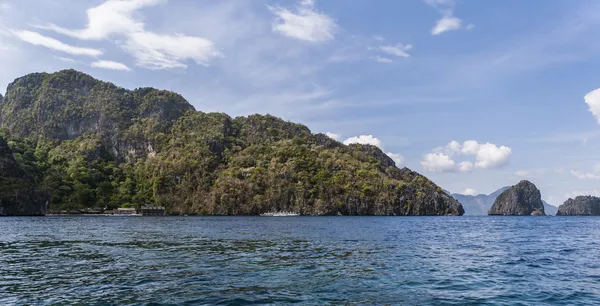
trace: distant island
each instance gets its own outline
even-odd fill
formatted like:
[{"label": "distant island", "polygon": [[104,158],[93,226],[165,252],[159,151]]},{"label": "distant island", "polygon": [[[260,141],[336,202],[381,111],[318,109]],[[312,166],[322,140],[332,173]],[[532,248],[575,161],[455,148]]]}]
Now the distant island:
[{"label": "distant island", "polygon": [[[510,186],[505,186],[489,194],[468,195],[446,192],[457,200],[462,204],[465,211],[464,215],[473,216],[479,216],[488,215],[488,211],[492,206],[499,195],[506,190],[512,187]],[[546,215],[556,215],[558,208],[542,200],[544,209]]]},{"label": "distant island", "polygon": [[541,197],[541,193],[534,184],[526,180],[524,180],[504,191],[497,197],[492,206],[488,211],[488,215],[496,215],[537,216],[545,216],[544,206]]},{"label": "distant island", "polygon": [[600,216],[600,198],[592,196],[579,196],[574,199],[569,199],[563,204],[558,208],[557,216]]},{"label": "distant island", "polygon": [[407,168],[398,169],[393,160],[376,147],[356,144],[347,146],[322,134],[313,134],[306,126],[285,121],[269,115],[254,115],[234,118],[222,113],[205,113],[198,111],[181,96],[172,92],[150,88],[127,90],[74,70],[65,70],[55,73],[35,73],[18,78],[8,86],[5,96],[0,99],[0,215],[42,215],[46,213],[77,212],[111,210],[121,207],[140,208],[147,205],[165,207],[166,213],[173,215],[255,215],[282,212],[304,215],[365,215],[430,216],[463,215],[462,205],[427,178]]}]

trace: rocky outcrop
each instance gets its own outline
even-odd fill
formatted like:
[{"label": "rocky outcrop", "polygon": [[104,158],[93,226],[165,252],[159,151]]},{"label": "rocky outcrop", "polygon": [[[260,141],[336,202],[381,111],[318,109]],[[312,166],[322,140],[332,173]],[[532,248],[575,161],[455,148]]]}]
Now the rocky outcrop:
[{"label": "rocky outcrop", "polygon": [[[489,210],[498,196],[503,192],[512,186],[505,186],[488,195],[484,194],[472,195],[456,194],[451,194],[451,196],[460,202],[463,206],[465,211],[465,215],[487,215]],[[544,211],[546,215],[555,215],[557,212],[557,207],[543,201],[544,207]],[[449,195],[451,193],[446,191]]]},{"label": "rocky outcrop", "polygon": [[542,201],[540,192],[534,184],[528,181],[524,180],[501,193],[496,199],[494,203],[488,212],[488,215],[512,215],[521,216],[532,215],[536,216],[539,215],[545,215],[544,210],[544,206]]},{"label": "rocky outcrop", "polygon": [[[222,113],[204,113],[196,110],[179,94],[150,88],[127,90],[73,70],[66,70],[51,74],[37,73],[19,78],[10,84],[0,104],[0,131],[17,144],[14,148],[17,161],[38,183],[52,193],[51,210],[84,210],[99,207],[139,206],[153,204],[165,206],[169,214],[256,215],[267,212],[287,211],[305,215],[462,215],[464,211],[461,204],[424,176],[407,168],[399,169],[389,157],[377,147],[362,145],[347,146],[322,134],[313,134],[308,127],[269,115],[254,115],[234,118]],[[20,194],[21,187],[10,189]],[[34,203],[23,199],[20,203]]]},{"label": "rocky outcrop", "polygon": [[556,216],[600,216],[600,198],[592,196],[579,196],[574,199],[569,199],[559,206]]},{"label": "rocky outcrop", "polygon": [[11,151],[4,139],[0,137],[0,216],[36,216],[45,214],[49,203],[49,196],[46,194],[37,190],[34,186],[34,180],[22,170],[14,159]]}]

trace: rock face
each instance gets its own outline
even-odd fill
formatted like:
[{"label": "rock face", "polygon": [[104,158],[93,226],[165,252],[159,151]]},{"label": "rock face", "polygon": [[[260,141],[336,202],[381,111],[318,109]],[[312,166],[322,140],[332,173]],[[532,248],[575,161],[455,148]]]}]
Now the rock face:
[{"label": "rock face", "polygon": [[533,215],[545,215],[544,210],[544,206],[542,201],[540,192],[533,183],[524,180],[501,193],[496,199],[494,203],[488,212],[488,215],[514,215],[518,216]]},{"label": "rock face", "polygon": [[[460,202],[463,206],[465,211],[465,215],[487,215],[489,210],[498,196],[503,192],[512,186],[505,186],[488,195],[484,194],[472,195],[456,194],[451,194],[451,196]],[[543,200],[544,207],[544,211],[546,215],[555,215],[558,209],[557,207],[547,203]],[[446,193],[450,194],[449,192]]]},{"label": "rock face", "polygon": [[37,190],[34,186],[34,180],[23,171],[12,156],[12,152],[4,139],[0,137],[0,216],[30,216],[45,215],[49,201],[49,196],[46,194]]},{"label": "rock face", "polygon": [[574,199],[569,199],[562,204],[558,209],[557,216],[600,216],[600,198],[592,196],[579,196]]},{"label": "rock face", "polygon": [[[10,84],[0,103],[0,133],[9,139],[17,162],[25,172],[20,174],[24,181],[27,175],[51,194],[50,210],[84,210],[101,207],[142,206],[148,204],[165,206],[169,214],[254,215],[269,212],[285,211],[308,215],[463,215],[462,205],[425,177],[406,168],[399,169],[389,157],[377,147],[361,145],[347,146],[322,134],[313,134],[306,126],[282,120],[270,115],[254,115],[234,118],[222,113],[205,113],[197,111],[181,96],[175,93],[149,88],[127,90],[73,70],[65,70],[55,73],[36,73],[19,78]],[[7,187],[8,191],[23,196],[19,188]]]}]

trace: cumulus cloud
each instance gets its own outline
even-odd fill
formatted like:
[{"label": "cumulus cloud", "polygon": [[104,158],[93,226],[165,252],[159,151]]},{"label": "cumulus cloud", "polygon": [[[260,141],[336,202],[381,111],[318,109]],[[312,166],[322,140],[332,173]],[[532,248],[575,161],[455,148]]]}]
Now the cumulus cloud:
[{"label": "cumulus cloud", "polygon": [[403,156],[399,154],[388,152],[385,154],[388,155],[395,163],[396,167],[400,167],[403,166],[405,160]]},{"label": "cumulus cloud", "polygon": [[468,161],[463,161],[458,164],[458,168],[460,172],[472,172],[474,166],[472,162]]},{"label": "cumulus cloud", "polygon": [[462,193],[462,194],[467,195],[469,195],[474,196],[478,194],[476,190],[471,188],[469,188],[465,189]]},{"label": "cumulus cloud", "polygon": [[582,171],[572,170],[571,169],[571,174],[580,180],[593,179],[595,180],[600,179],[600,176],[592,173]]},{"label": "cumulus cloud", "polygon": [[300,40],[311,42],[322,42],[334,39],[339,27],[331,17],[315,10],[315,0],[302,0],[294,11],[285,8],[268,6],[271,12],[277,16],[272,25],[272,30],[277,33],[284,36]]},{"label": "cumulus cloud", "polygon": [[129,1],[108,1],[87,10],[88,25],[83,29],[71,30],[53,24],[42,27],[58,33],[83,40],[103,40],[112,38],[113,36],[124,37],[124,40],[119,40],[119,45],[134,57],[138,66],[151,69],[187,68],[186,61],[192,60],[201,65],[207,65],[210,61],[223,55],[214,45],[212,41],[199,37],[195,37],[178,34],[165,35],[147,31],[143,22],[135,19],[134,13],[141,8],[156,5],[166,1],[160,0],[133,0]]},{"label": "cumulus cloud", "polygon": [[[346,145],[355,144],[372,145],[377,147],[382,150],[384,150],[384,146],[383,142],[379,139],[371,135],[362,135],[358,136],[351,137],[342,142]],[[403,156],[399,154],[390,152],[385,152],[385,154],[389,156],[395,163],[396,167],[400,167],[404,165],[405,160]]]},{"label": "cumulus cloud", "polygon": [[325,135],[332,139],[336,140],[336,141],[340,139],[341,139],[341,135],[339,134],[328,132],[326,132]]},{"label": "cumulus cloud", "polygon": [[451,172],[455,170],[455,161],[450,158],[450,156],[443,153],[427,153],[421,163],[422,167],[427,171],[432,172]]},{"label": "cumulus cloud", "polygon": [[18,38],[23,41],[34,45],[41,46],[58,51],[66,53],[73,55],[81,55],[85,56],[96,57],[102,55],[103,53],[101,50],[89,48],[85,48],[74,46],[67,44],[55,39],[42,35],[36,32],[22,30],[20,31],[14,31],[13,34]]},{"label": "cumulus cloud", "polygon": [[589,108],[589,110],[593,115],[596,119],[599,124],[600,124],[600,88],[597,89],[592,91],[585,95],[584,99]]},{"label": "cumulus cloud", "polygon": [[346,145],[357,143],[358,144],[372,145],[377,147],[382,150],[384,149],[384,146],[382,141],[375,137],[371,135],[359,135],[361,136],[356,136],[346,139],[343,143]]},{"label": "cumulus cloud", "polygon": [[103,60],[98,60],[100,61],[96,61],[91,64],[91,67],[98,68],[113,70],[128,71],[132,71],[129,67],[124,64],[118,62]]},{"label": "cumulus cloud", "polygon": [[512,149],[508,147],[504,146],[499,147],[493,144],[488,143],[484,144],[480,144],[477,151],[475,155],[476,157],[475,167],[484,169],[491,168],[498,168],[503,166],[507,164],[510,156],[512,153]]},{"label": "cumulus cloud", "polygon": [[[427,154],[422,163],[425,170],[435,172],[451,172],[455,171],[466,172],[471,172],[474,168],[485,169],[502,167],[507,164],[512,153],[512,148],[505,146],[499,146],[489,143],[480,143],[474,140],[470,140],[462,143],[455,141],[451,141],[447,146],[435,148],[432,153]],[[464,161],[457,163],[452,159],[459,156],[475,156],[474,161]],[[444,167],[430,166],[439,162],[443,162]],[[457,168],[453,167],[458,164]]]}]

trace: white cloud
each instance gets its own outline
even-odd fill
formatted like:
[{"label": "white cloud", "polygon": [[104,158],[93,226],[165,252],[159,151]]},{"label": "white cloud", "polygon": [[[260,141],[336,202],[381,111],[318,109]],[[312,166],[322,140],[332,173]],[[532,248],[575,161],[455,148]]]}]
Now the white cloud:
[{"label": "white cloud", "polygon": [[472,162],[468,161],[463,161],[458,164],[460,173],[461,172],[472,172],[474,166]]},{"label": "white cloud", "polygon": [[384,57],[378,56],[374,56],[369,58],[377,62],[382,63],[392,63],[393,61],[392,59]]},{"label": "white cloud", "polygon": [[386,39],[382,36],[378,35],[374,35],[373,38],[374,39],[378,41],[383,41]]},{"label": "white cloud", "polygon": [[438,35],[450,31],[457,30],[465,28],[465,29],[470,30],[474,28],[474,24],[469,24],[465,27],[463,27],[463,21],[453,15],[452,11],[455,4],[455,0],[424,0],[427,4],[435,8],[443,14],[442,18],[437,20],[435,26],[432,28],[431,33],[433,35]]},{"label": "white cloud", "polygon": [[592,91],[585,95],[584,99],[589,108],[590,113],[591,112],[598,122],[600,125],[600,88],[597,89]]},{"label": "white cloud", "polygon": [[86,28],[77,30],[66,29],[53,24],[41,27],[47,29],[52,30],[58,33],[85,40],[102,40],[107,38],[112,34],[119,34],[133,32],[140,32],[144,31],[144,23],[134,20],[133,13],[138,9],[159,4],[163,0],[142,0],[120,1],[110,1],[110,0],[87,10],[88,23]]},{"label": "white cloud", "polygon": [[98,68],[113,70],[130,71],[132,70],[129,67],[124,64],[118,62],[103,60],[98,60],[100,61],[96,61],[91,64],[91,67]]},{"label": "white cloud", "polygon": [[408,45],[399,44],[395,46],[390,45],[380,46],[379,45],[378,50],[386,54],[395,56],[400,57],[410,57],[410,55],[406,52],[412,48],[412,45],[408,44]]},{"label": "white cloud", "polygon": [[124,48],[132,54],[136,58],[138,66],[153,69],[185,68],[188,66],[183,62],[187,59],[192,59],[198,64],[207,66],[211,59],[223,56],[220,52],[215,49],[212,42],[203,38],[180,35],[161,35],[150,32],[138,32],[129,34],[129,40],[125,43]]},{"label": "white cloud", "polygon": [[469,188],[465,189],[462,193],[462,194],[467,195],[469,195],[474,196],[478,194],[476,190],[471,188]]},{"label": "white cloud", "polygon": [[455,30],[461,29],[462,25],[462,20],[451,15],[446,15],[441,18],[442,19],[437,20],[436,25],[432,28],[431,33],[433,35],[438,35],[445,32]]},{"label": "white cloud", "polygon": [[135,19],[134,14],[139,9],[165,2],[164,0],[147,0],[113,1],[109,0],[95,7],[88,9],[87,13],[88,21],[86,28],[77,30],[68,29],[53,25],[42,27],[61,34],[84,40],[100,40],[109,39],[113,36],[125,37],[125,40],[118,40],[118,44],[136,58],[136,64],[141,67],[153,69],[187,68],[186,61],[192,60],[201,65],[207,65],[210,61],[224,56],[210,40],[204,38],[175,34],[171,35],[159,34],[145,30],[145,24],[141,21]]},{"label": "white cloud", "polygon": [[341,135],[339,134],[328,132],[326,132],[325,135],[332,139],[336,140],[336,141],[340,139],[341,137]]},{"label": "white cloud", "polygon": [[[439,169],[435,166],[431,167],[430,164],[439,161],[443,161],[446,166],[446,172],[451,171],[470,172],[475,168],[485,169],[490,168],[498,168],[507,164],[512,152],[511,148],[504,146],[499,146],[489,143],[481,144],[474,140],[469,140],[462,143],[455,141],[451,141],[447,146],[435,148],[432,153],[427,154],[422,164],[426,170],[431,169]],[[470,161],[463,161],[458,163],[458,169],[449,169],[450,161],[456,166],[456,162],[451,158],[454,156],[475,156],[474,162]],[[433,172],[442,172],[436,170]],[[428,162],[427,158],[431,159]]]},{"label": "white cloud", "polygon": [[384,146],[382,141],[377,138],[376,138],[371,135],[361,135],[359,136],[351,137],[347,139],[343,142],[345,145],[354,144],[354,143],[372,145],[377,147],[382,150],[384,149]]},{"label": "white cloud", "polygon": [[277,16],[272,25],[273,31],[287,37],[312,42],[322,42],[334,39],[339,27],[331,17],[315,10],[315,0],[302,0],[299,4],[294,12],[285,8],[268,6],[269,10]]},{"label": "white cloud", "polygon": [[71,58],[63,57],[55,57],[58,59],[64,62],[72,63],[76,63],[77,61]]},{"label": "white cloud", "polygon": [[476,154],[476,160],[475,167],[484,169],[489,168],[498,168],[503,166],[507,164],[510,156],[512,153],[512,149],[508,147],[504,146],[499,147],[493,144],[488,143],[484,144],[480,144],[479,149]]},{"label": "white cloud", "polygon": [[581,180],[590,179],[596,179],[594,180],[600,179],[600,176],[592,173],[582,171],[572,170],[571,169],[571,174],[577,178]]},{"label": "white cloud", "polygon": [[405,160],[403,156],[399,154],[388,152],[385,154],[388,155],[395,163],[396,167],[401,168],[399,167],[403,166]]},{"label": "white cloud", "polygon": [[443,153],[429,153],[425,155],[423,162],[421,160],[421,164],[425,170],[431,172],[450,172],[454,171],[455,163],[449,156]]},{"label": "white cloud", "polygon": [[13,34],[18,38],[25,42],[38,46],[41,46],[58,51],[74,55],[81,55],[85,56],[96,57],[101,55],[104,53],[102,51],[97,49],[77,47],[72,45],[66,44],[60,41],[40,34],[36,32],[23,30],[19,31],[14,31]]},{"label": "white cloud", "polygon": [[[351,137],[342,142],[346,145],[354,144],[354,143],[366,145],[372,145],[377,147],[382,150],[384,150],[384,146],[383,142],[379,139],[370,135],[361,135],[359,136]],[[398,168],[403,167],[405,159],[402,155],[395,153],[389,152],[384,153],[390,157]],[[340,135],[334,134],[332,134],[338,136]]]}]

